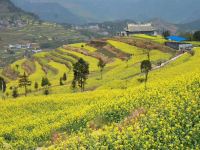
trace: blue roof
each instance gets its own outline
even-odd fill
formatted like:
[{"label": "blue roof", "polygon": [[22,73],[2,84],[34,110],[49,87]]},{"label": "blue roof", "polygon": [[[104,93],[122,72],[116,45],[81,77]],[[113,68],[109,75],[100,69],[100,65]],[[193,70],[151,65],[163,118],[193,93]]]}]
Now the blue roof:
[{"label": "blue roof", "polygon": [[168,36],[167,39],[170,40],[178,42],[186,41],[187,39],[183,37],[177,36]]}]

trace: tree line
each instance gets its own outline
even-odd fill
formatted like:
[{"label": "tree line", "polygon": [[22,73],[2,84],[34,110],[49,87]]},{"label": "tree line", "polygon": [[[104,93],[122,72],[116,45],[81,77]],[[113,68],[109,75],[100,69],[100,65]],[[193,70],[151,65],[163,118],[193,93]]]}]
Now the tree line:
[{"label": "tree line", "polygon": [[[73,63],[73,73],[74,77],[71,84],[71,88],[75,91],[75,90],[80,89],[82,92],[85,91],[85,86],[87,78],[88,80],[89,70],[89,65],[84,59],[80,58],[74,65]],[[18,81],[18,86],[10,87],[10,89],[12,92],[11,96],[14,98],[16,98],[20,96],[21,95],[27,96],[28,93],[32,91],[29,90],[29,88],[32,84],[32,83],[29,79],[29,77],[24,71],[23,75],[20,75]],[[34,88],[36,92],[39,91],[39,88],[41,86],[43,90],[43,94],[45,95],[49,95],[50,93],[51,81],[46,77],[42,77],[41,81],[41,85],[39,87],[39,82],[35,81],[34,86]],[[97,65],[100,69],[101,79],[103,78],[103,72],[105,65],[106,67],[106,63],[107,62],[103,61],[100,57],[99,62]],[[0,89],[4,95],[5,91],[6,92],[6,82],[3,77],[0,77]],[[61,86],[65,85],[68,77],[66,73],[64,73],[62,77],[60,77],[59,81],[59,85]],[[19,92],[18,88],[20,88],[24,89],[24,93],[23,94],[19,94]],[[9,93],[6,93],[6,95],[9,96]]]},{"label": "tree line", "polygon": [[[186,38],[187,38],[188,41],[200,41],[200,31],[197,31],[193,33],[188,32],[180,33],[180,36],[182,36]],[[162,33],[163,37],[166,38],[171,35],[171,32],[168,30],[164,30]]]}]

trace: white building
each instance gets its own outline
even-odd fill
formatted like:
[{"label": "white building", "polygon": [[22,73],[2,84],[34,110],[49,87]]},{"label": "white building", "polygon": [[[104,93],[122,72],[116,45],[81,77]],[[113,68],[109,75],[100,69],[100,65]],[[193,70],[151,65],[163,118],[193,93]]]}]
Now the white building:
[{"label": "white building", "polygon": [[126,29],[125,27],[125,34],[128,36],[134,34],[145,34],[150,35],[154,36],[152,35],[157,35],[157,31],[155,27],[153,27],[151,23],[143,24],[138,24],[130,23],[132,24],[128,24],[127,27]]}]

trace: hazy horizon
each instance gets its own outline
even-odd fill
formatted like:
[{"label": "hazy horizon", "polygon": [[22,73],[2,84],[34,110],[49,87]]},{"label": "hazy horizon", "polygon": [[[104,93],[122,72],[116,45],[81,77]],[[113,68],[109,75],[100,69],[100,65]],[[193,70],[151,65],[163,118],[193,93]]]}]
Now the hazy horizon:
[{"label": "hazy horizon", "polygon": [[65,9],[74,15],[89,21],[102,21],[115,20],[132,19],[137,21],[141,21],[150,19],[155,18],[159,18],[174,23],[183,23],[192,21],[200,19],[200,14],[198,6],[200,6],[200,1],[198,0],[140,0],[122,0],[124,1],[118,0],[58,0],[60,1],[54,0],[12,0],[16,4],[23,9],[28,10],[40,16],[43,12],[51,8],[45,8],[42,10],[38,10],[34,8],[34,4],[49,3],[56,3],[57,10],[48,14],[51,15],[60,14],[59,9],[62,13],[66,12],[63,10]]}]

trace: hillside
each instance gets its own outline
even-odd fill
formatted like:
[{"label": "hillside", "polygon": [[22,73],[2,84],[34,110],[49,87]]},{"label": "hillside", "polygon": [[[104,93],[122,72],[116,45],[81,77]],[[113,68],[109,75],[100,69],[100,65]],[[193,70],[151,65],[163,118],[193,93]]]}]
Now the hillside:
[{"label": "hillside", "polygon": [[23,10],[31,12],[39,16],[40,18],[41,19],[45,21],[60,23],[64,23],[75,24],[86,23],[86,21],[85,19],[80,17],[81,16],[77,16],[64,7],[58,3],[54,3],[40,2],[39,3],[33,2],[24,2],[20,0],[21,1],[14,1],[16,5],[22,8]]},{"label": "hillside", "polygon": [[[125,88],[126,86],[124,81],[128,80],[140,73],[140,62],[147,57],[146,51],[147,51],[145,44],[150,39],[132,38],[121,38],[123,39],[116,38],[96,40],[86,43],[82,43],[67,45],[65,45],[55,50],[50,52],[46,52],[35,54],[32,58],[28,58],[24,60],[17,62],[8,66],[2,70],[2,75],[12,79],[8,86],[15,86],[15,82],[11,81],[16,78],[25,71],[27,73],[27,68],[24,68],[23,64],[27,61],[33,61],[32,65],[35,65],[36,70],[29,75],[33,83],[31,90],[34,90],[34,82],[41,82],[42,76],[47,76],[51,80],[52,88],[55,89],[51,91],[54,93],[62,93],[62,91],[71,92],[71,84],[73,76],[72,68],[74,63],[80,58],[82,58],[88,62],[90,67],[90,73],[88,81],[86,86],[86,90],[91,90],[105,88]],[[152,41],[149,46],[151,46],[152,51],[150,52],[153,65],[155,66],[161,62],[168,60],[175,55],[175,51],[157,42]],[[97,66],[99,57],[107,62],[105,70],[105,77],[101,80],[98,66]],[[65,86],[59,86],[59,81],[63,74],[63,73],[67,73],[68,79]],[[16,63],[21,67],[16,68]],[[40,94],[42,90],[38,93],[37,91],[35,94]],[[117,77],[112,75],[117,74]],[[114,84],[109,84],[110,81]],[[124,84],[117,84],[121,82]]]},{"label": "hillside", "polygon": [[[5,65],[10,64],[17,60],[21,58],[26,54],[27,56],[27,49],[22,48],[15,51],[7,51],[8,48],[9,50],[9,45],[34,43],[38,44],[40,49],[44,51],[48,51],[56,48],[66,43],[74,43],[82,41],[86,41],[90,38],[86,35],[82,34],[78,31],[71,29],[71,27],[63,26],[58,24],[45,22],[39,22],[37,21],[33,23],[35,24],[31,24],[21,27],[2,30],[0,36],[0,61],[3,61],[0,63],[0,67],[7,66]],[[31,54],[29,49],[29,55],[33,55]]]},{"label": "hillside", "polygon": [[2,28],[13,27],[17,27],[26,25],[31,22],[37,19],[37,16],[30,13],[28,13],[15,6],[10,0],[0,0],[0,29]]},{"label": "hillside", "polygon": [[199,19],[188,23],[178,25],[178,27],[179,27],[181,31],[186,31],[190,32],[193,31],[200,30],[200,20]]},{"label": "hillside", "polygon": [[[200,109],[199,101],[200,77],[199,75],[200,51],[199,47],[194,48],[194,55],[186,53],[180,55],[174,50],[164,46],[164,40],[161,36],[155,37],[141,35],[137,35],[132,37],[117,37],[92,40],[86,43],[67,44],[50,52],[44,52],[35,54],[32,58],[26,58],[19,60],[3,69],[1,74],[8,82],[5,100],[0,101],[0,149],[10,148],[17,149],[64,149],[171,149],[181,148],[192,149],[198,149],[200,145],[199,137],[200,133],[199,128],[200,123],[199,114]],[[89,63],[89,69],[90,73],[85,88],[86,92],[80,92],[80,89],[72,89],[71,84],[73,77],[73,64],[82,58]],[[18,85],[19,75],[26,71],[33,85],[29,87],[28,97],[23,96],[24,88],[18,88],[21,97],[15,99],[11,99],[12,89]],[[150,58],[153,69],[149,73],[147,89],[144,88],[144,75],[139,68],[142,61],[148,58],[147,53],[150,49]],[[50,96],[43,96],[45,88],[41,88],[41,81],[42,77],[47,77],[51,83],[50,92]],[[99,58],[103,59],[107,64],[103,71],[102,80],[98,65]],[[67,73],[67,81],[64,81],[64,85],[60,85],[59,83],[63,73]],[[165,65],[160,65],[178,55],[180,56]],[[39,85],[39,89],[33,88],[36,81]]]},{"label": "hillside", "polygon": [[[137,22],[136,20],[132,19],[117,20],[113,21],[97,22],[89,23],[81,25],[77,25],[76,27],[77,27],[76,29],[81,31],[81,29],[87,29],[87,30],[96,34],[98,33],[102,34],[105,33],[109,33],[109,34],[103,36],[114,36],[118,33],[122,31],[124,31],[125,28],[127,28],[127,24],[132,23],[150,23],[156,28],[160,35],[161,34],[167,30],[168,32],[169,30],[172,35],[178,35],[187,32],[191,32],[198,31],[199,29],[199,20],[194,21],[186,23],[177,24],[169,22],[159,18],[155,18],[153,19],[149,19],[142,22]],[[96,26],[96,29],[92,29],[92,27],[95,28]]]}]

